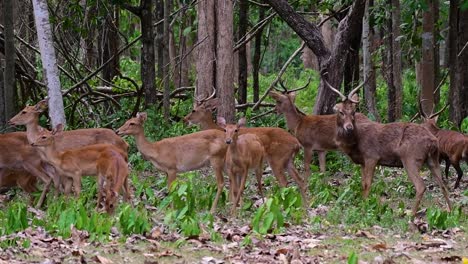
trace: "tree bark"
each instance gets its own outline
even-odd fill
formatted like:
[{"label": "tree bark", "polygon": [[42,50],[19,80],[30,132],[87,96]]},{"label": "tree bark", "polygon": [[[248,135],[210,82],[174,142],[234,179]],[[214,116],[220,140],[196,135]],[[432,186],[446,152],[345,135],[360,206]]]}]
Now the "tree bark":
[{"label": "tree bark", "polygon": [[433,111],[434,100],[433,93],[435,88],[434,51],[434,34],[433,36],[434,28],[434,23],[432,4],[433,0],[428,0],[427,3],[429,7],[423,14],[423,21],[422,28],[423,26],[422,39],[422,48],[421,71],[421,103],[424,113],[430,115]]},{"label": "tree bark", "polygon": [[[345,58],[349,50],[351,38],[360,32],[361,28],[365,5],[365,0],[355,0],[349,11],[345,18],[340,21],[334,43],[332,52],[325,46],[322,34],[316,25],[308,21],[303,17],[295,12],[286,0],[266,0],[280,16],[299,36],[314,53],[317,57],[321,72],[328,72],[326,77],[332,86],[339,87],[343,79],[343,67]],[[335,104],[336,94],[326,87],[321,82],[315,105],[313,110],[315,114],[331,113]]]},{"label": "tree bark", "polygon": [[457,110],[457,106],[454,102],[458,100],[457,89],[458,82],[457,79],[457,67],[458,61],[457,57],[458,49],[458,0],[450,0],[449,15],[449,39],[448,43],[449,61],[448,60],[450,79],[449,98],[449,102],[451,102],[449,109],[450,116],[450,120],[455,123],[459,118],[459,114]]},{"label": "tree bark", "polygon": [[163,99],[164,119],[168,122],[170,115],[170,75],[170,69],[169,50],[170,28],[170,19],[171,5],[171,1],[167,0],[164,3],[164,27],[163,38],[164,42],[163,57],[163,70],[164,68],[163,81],[164,86]]},{"label": "tree bark", "polygon": [[224,117],[228,123],[235,123],[235,102],[234,95],[233,56],[233,2],[230,0],[218,0],[216,3],[216,20],[218,28],[217,27],[216,42],[217,46],[216,53],[216,85],[218,92],[218,97],[220,101],[220,105],[218,108],[218,115]]},{"label": "tree bark", "polygon": [[373,6],[373,0],[367,0],[363,22],[362,45],[363,61],[364,89],[364,96],[366,107],[369,112],[372,116],[375,121],[380,122],[380,116],[376,107],[376,80],[375,73],[374,64],[372,56],[375,49],[373,44],[374,40],[373,23],[372,15],[370,11]]},{"label": "tree bark", "polygon": [[392,95],[393,105],[393,109],[390,111],[389,109],[389,121],[395,121],[401,118],[402,114],[402,102],[403,98],[402,79],[402,70],[401,49],[401,45],[399,39],[401,34],[400,27],[401,22],[400,15],[400,0],[392,0],[392,36],[392,62],[393,82],[394,94]]},{"label": "tree bark", "polygon": [[[248,73],[247,50],[247,45],[244,43],[238,50],[238,70],[239,68],[238,77],[238,103],[243,104],[247,102],[247,81]],[[249,4],[248,0],[239,0],[239,20],[238,39],[240,39],[246,35],[248,28],[248,20]]]},{"label": "tree bark", "polygon": [[458,32],[457,36],[458,40],[458,45],[456,77],[456,83],[457,81],[455,96],[451,102],[454,107],[454,123],[460,128],[462,122],[464,118],[468,116],[468,48],[464,45],[467,45],[468,41],[468,10],[464,10],[459,7]]},{"label": "tree bark", "polygon": [[[441,80],[440,71],[440,45],[438,39],[440,34],[439,17],[439,11],[440,7],[439,0],[434,0],[432,6],[433,20],[434,28],[433,32],[434,40],[434,47],[433,51],[434,55],[434,87],[436,88]],[[434,101],[436,105],[439,103],[440,97],[440,89],[436,91],[433,91]]]},{"label": "tree bark", "polygon": [[[157,72],[158,82],[162,82],[162,81],[164,77],[164,69],[163,71],[164,63],[163,55],[164,51],[164,25],[165,24],[161,23],[156,26],[155,46],[156,50],[157,70]],[[155,9],[155,15],[156,21],[160,21],[160,20],[164,19],[164,0],[155,0],[156,4]]]},{"label": "tree bark", "polygon": [[[258,102],[259,98],[260,89],[259,88],[259,79],[260,65],[262,52],[261,49],[263,28],[256,33],[255,39],[254,49],[253,62],[253,99],[254,103]],[[259,6],[259,17],[258,21],[262,21],[265,17],[265,10],[266,9],[261,6]]]},{"label": "tree bark", "polygon": [[141,14],[140,18],[141,22],[142,39],[141,64],[141,75],[143,88],[145,92],[145,107],[147,108],[157,102],[157,95],[155,87],[155,62],[154,45],[153,22],[153,13],[152,9],[153,7],[152,0],[141,0]]},{"label": "tree bark", "polygon": [[107,13],[105,19],[103,27],[103,31],[101,33],[101,39],[100,43],[102,43],[101,60],[102,58],[101,64],[107,61],[111,58],[113,59],[103,68],[102,73],[102,77],[106,82],[111,82],[114,77],[118,75],[119,71],[119,57],[117,53],[119,48],[119,10],[117,6],[111,6],[110,9],[111,12]]},{"label": "tree bark", "polygon": [[15,71],[16,53],[15,48],[14,25],[13,16],[14,18],[14,0],[5,0],[4,3],[3,13],[4,23],[4,33],[5,45],[4,49],[5,59],[5,68],[3,73],[4,75],[3,82],[4,80],[3,101],[3,114],[0,123],[3,126],[15,113],[16,92],[15,85]]},{"label": "tree bark", "polygon": [[197,75],[197,88],[195,96],[197,98],[207,98],[212,92],[213,87],[215,87],[215,50],[216,46],[215,37],[215,0],[205,0],[199,2],[197,6],[198,26],[198,39],[199,45],[197,49],[196,69]]},{"label": "tree bark", "polygon": [[55,127],[59,124],[66,124],[60,81],[58,73],[57,63],[54,46],[47,4],[46,0],[32,0],[33,4],[36,28],[44,73],[44,77],[48,88],[49,106],[49,116],[53,127]]}]

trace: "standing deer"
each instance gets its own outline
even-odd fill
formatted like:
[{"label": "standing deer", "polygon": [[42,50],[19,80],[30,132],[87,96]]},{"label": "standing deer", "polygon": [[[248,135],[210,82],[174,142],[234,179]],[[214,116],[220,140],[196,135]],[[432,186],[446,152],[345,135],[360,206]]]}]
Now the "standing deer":
[{"label": "standing deer", "polygon": [[439,115],[446,107],[436,113],[427,116],[424,112],[420,106],[420,113],[423,117],[423,121],[422,126],[429,130],[431,133],[437,137],[439,144],[439,150],[441,159],[445,160],[445,174],[448,179],[450,165],[453,165],[458,175],[454,188],[458,188],[462,177],[463,177],[463,172],[460,166],[460,161],[463,160],[468,164],[468,136],[456,131],[441,129],[437,126],[437,120]]},{"label": "standing deer", "polygon": [[224,185],[223,170],[225,156],[227,147],[224,141],[224,133],[218,130],[208,130],[176,137],[168,138],[155,142],[149,142],[145,136],[143,126],[147,118],[147,114],[143,112],[137,114],[136,117],[129,119],[116,131],[118,135],[132,135],[135,137],[137,148],[145,159],[151,161],[156,168],[166,173],[168,188],[170,189],[172,183],[176,178],[178,172],[185,172],[195,170],[210,165],[212,166],[215,172],[217,183],[217,193],[210,212],[214,213]]},{"label": "standing deer", "polygon": [[[56,138],[55,144],[58,151],[62,151],[85,146],[89,145],[102,143],[103,144],[110,144],[120,149],[125,161],[127,158],[128,144],[121,138],[115,134],[115,132],[110,129],[102,128],[92,128],[88,129],[80,129],[61,132],[61,136]],[[15,116],[9,120],[9,124],[14,126],[21,125],[26,125],[26,133],[29,143],[32,143],[38,136],[40,132],[45,130],[47,130],[39,125],[39,115],[46,110],[48,105],[48,100],[43,100],[32,106],[27,106]],[[56,174],[53,169],[47,169],[52,174]],[[58,175],[53,175],[54,178],[58,178]]]},{"label": "standing deer", "polygon": [[233,203],[231,212],[234,213],[241,196],[244,190],[249,169],[254,169],[260,195],[263,197],[262,184],[263,164],[264,148],[259,138],[254,134],[245,134],[240,135],[240,128],[245,126],[246,122],[245,118],[240,119],[237,124],[226,124],[226,120],[222,117],[218,117],[217,122],[221,128],[225,129],[225,142],[229,145],[226,153],[225,164],[226,170],[230,179],[231,187],[230,195]]},{"label": "standing deer", "polygon": [[[275,127],[254,127],[252,128],[243,128],[239,130],[240,135],[245,134],[255,134],[260,140],[265,149],[265,158],[272,169],[273,173],[281,187],[287,186],[287,181],[284,172],[286,170],[296,183],[300,190],[303,197],[306,197],[306,184],[297,171],[294,165],[294,158],[300,149],[300,143],[295,137],[283,129]],[[202,130],[213,129],[225,131],[214,122],[212,112],[219,106],[219,102],[217,98],[213,98],[214,93],[207,98],[200,100],[196,100],[192,112],[187,115],[184,119],[185,123],[200,125]]]},{"label": "standing deer", "polygon": [[[62,137],[63,130],[63,126],[60,124],[51,131],[44,130],[38,134],[37,138],[33,141],[31,145],[38,149],[42,159],[46,161],[53,166],[62,177],[70,179],[72,181],[66,181],[65,193],[69,193],[71,189],[71,182],[73,185],[76,197],[79,197],[81,190],[81,177],[85,175],[97,175],[101,177],[98,181],[100,189],[107,183],[109,189],[117,176],[122,178],[125,183],[125,188],[127,194],[128,192],[128,186],[125,179],[127,178],[128,170],[122,170],[121,172],[126,174],[117,174],[109,175],[109,168],[116,166],[123,167],[127,166],[124,158],[125,154],[122,150],[109,144],[95,144],[63,151],[59,151],[56,146],[56,141]],[[99,190],[97,206],[99,206],[104,190]],[[102,177],[105,177],[106,183],[105,181]]]},{"label": "standing deer", "polygon": [[[2,176],[3,180],[10,180],[3,177],[11,177],[16,176],[25,178],[16,180],[16,182],[24,182],[25,186],[24,187],[28,186],[27,182],[28,182],[27,178],[30,177],[30,174],[44,182],[45,185],[36,207],[40,207],[42,205],[49,187],[53,181],[57,188],[59,183],[58,178],[53,178],[51,173],[46,168],[46,163],[42,162],[37,151],[30,145],[24,132],[12,132],[14,133],[0,134],[0,167]],[[14,174],[10,174],[13,170]],[[35,189],[32,187],[31,191]]]},{"label": "standing deer", "polygon": [[427,129],[419,125],[411,123],[399,122],[383,124],[364,119],[360,120],[356,120],[356,109],[359,99],[356,93],[360,86],[352,90],[348,96],[344,96],[341,92],[331,86],[324,78],[325,84],[333,91],[339,95],[342,101],[335,105],[336,119],[336,123],[335,136],[338,147],[351,158],[353,162],[361,165],[363,196],[367,197],[369,193],[376,165],[380,165],[392,167],[404,167],[416,190],[416,197],[412,212],[415,216],[426,187],[419,175],[419,171],[425,162],[441,188],[449,210],[451,210],[451,204],[448,195],[447,189],[442,179],[440,171],[438,146],[437,138],[430,133]]}]

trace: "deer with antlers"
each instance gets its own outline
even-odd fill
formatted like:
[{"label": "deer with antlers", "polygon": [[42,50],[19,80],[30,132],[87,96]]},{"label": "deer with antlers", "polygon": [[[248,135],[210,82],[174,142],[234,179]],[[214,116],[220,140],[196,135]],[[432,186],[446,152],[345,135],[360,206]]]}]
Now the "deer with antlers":
[{"label": "deer with antlers", "polygon": [[437,121],[440,114],[447,108],[448,104],[439,111],[435,113],[431,113],[430,115],[426,115],[423,110],[420,101],[419,107],[421,116],[423,117],[423,122],[421,125],[430,131],[434,135],[437,137],[439,144],[440,159],[445,161],[445,172],[447,179],[449,175],[449,169],[451,165],[455,168],[458,176],[454,188],[458,188],[462,177],[463,177],[463,172],[460,166],[460,161],[464,160],[468,164],[468,136],[456,131],[441,129],[437,126]]},{"label": "deer with antlers", "polygon": [[[298,110],[294,103],[297,91],[303,88],[303,87],[291,90],[288,90],[282,82],[280,82],[283,91],[278,92],[272,91],[268,94],[276,101],[275,111],[276,109],[277,114],[282,114],[285,116],[287,127],[296,137],[304,148],[304,163],[305,175],[310,175],[311,173],[310,165],[312,160],[314,151],[318,152],[320,171],[325,173],[326,167],[326,152],[332,150],[337,150],[338,148],[337,143],[336,145],[334,134],[329,132],[335,130],[336,122],[336,115],[306,115]],[[358,114],[359,118],[363,115]]]},{"label": "deer with antlers", "polygon": [[[248,128],[247,127],[239,129],[239,134],[255,134],[260,140],[265,149],[265,158],[272,169],[273,173],[281,187],[287,186],[287,181],[284,172],[285,170],[291,176],[298,186],[303,197],[306,197],[306,184],[300,176],[294,164],[294,158],[300,149],[300,143],[295,137],[283,129],[275,127],[258,127]],[[213,129],[224,131],[221,127],[214,122],[212,113],[219,106],[219,102],[215,95],[215,90],[211,95],[203,99],[196,99],[192,111],[184,119],[185,123],[189,125],[195,124],[200,126],[202,130]]]},{"label": "deer with antlers", "polygon": [[447,189],[442,179],[440,171],[438,144],[436,137],[423,127],[417,124],[412,123],[398,122],[386,124],[377,123],[370,120],[356,120],[356,108],[359,102],[359,99],[356,93],[360,86],[352,90],[348,96],[343,95],[340,91],[333,87],[323,78],[326,85],[334,92],[339,95],[342,101],[335,105],[336,119],[335,139],[339,148],[351,158],[353,162],[361,165],[363,196],[367,197],[369,193],[376,165],[380,165],[392,167],[404,167],[416,190],[416,197],[412,212],[415,216],[426,188],[422,178],[418,175],[423,164],[426,163],[441,188],[449,210],[451,210],[451,204],[448,195]]}]

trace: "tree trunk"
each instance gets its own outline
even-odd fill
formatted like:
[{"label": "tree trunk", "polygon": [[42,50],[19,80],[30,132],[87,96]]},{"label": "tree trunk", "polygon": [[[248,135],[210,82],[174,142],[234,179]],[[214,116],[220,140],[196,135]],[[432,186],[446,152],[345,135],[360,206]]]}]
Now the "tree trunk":
[{"label": "tree trunk", "polygon": [[215,50],[216,46],[215,37],[215,0],[205,0],[199,2],[197,6],[198,26],[198,41],[200,43],[197,49],[196,69],[197,75],[197,88],[195,98],[207,98],[212,92],[213,87],[215,87]]},{"label": "tree trunk", "polygon": [[[322,34],[316,25],[308,21],[303,17],[295,12],[286,0],[266,0],[279,15],[304,41],[317,57],[320,69],[322,73],[328,72],[326,77],[332,86],[339,87],[343,79],[343,66],[345,58],[349,50],[352,37],[360,33],[365,5],[365,0],[355,0],[349,11],[345,18],[340,21],[332,52],[325,46]],[[336,94],[333,92],[321,82],[313,112],[317,114],[331,113],[335,104]]]},{"label": "tree trunk", "polygon": [[[164,69],[163,71],[164,63],[163,58],[164,48],[164,44],[163,40],[164,34],[164,25],[165,24],[161,23],[156,26],[155,46],[156,50],[157,64],[157,72],[158,82],[162,82],[164,75]],[[155,16],[157,21],[164,19],[164,0],[156,0]]]},{"label": "tree trunk", "polygon": [[163,99],[164,119],[168,122],[170,115],[170,75],[170,69],[169,50],[170,28],[170,19],[171,5],[171,1],[167,0],[164,3],[164,27],[163,38],[164,42],[163,57],[163,70],[164,74],[163,80],[164,88]]},{"label": "tree trunk", "polygon": [[460,128],[462,122],[464,118],[468,116],[468,49],[465,45],[467,45],[468,41],[468,10],[464,10],[461,8],[459,8],[459,12],[458,39],[457,59],[456,80],[457,84],[456,87],[457,89],[455,93],[454,100],[450,102],[454,107],[454,123]]},{"label": "tree trunk", "polygon": [[46,0],[32,0],[33,4],[36,28],[37,32],[40,51],[45,80],[48,88],[49,106],[49,116],[53,127],[55,127],[59,124],[66,124],[60,81],[58,73],[57,63],[52,35],[47,4]]},{"label": "tree trunk", "polygon": [[369,112],[372,116],[375,121],[380,122],[380,116],[376,107],[376,80],[373,60],[372,55],[375,50],[374,41],[374,36],[371,9],[373,6],[373,0],[367,0],[366,5],[365,14],[363,19],[362,48],[363,57],[363,61],[364,89],[364,96],[366,107]]},{"label": "tree trunk", "polygon": [[[439,35],[440,35],[439,16],[439,0],[434,0],[432,6],[433,19],[434,29],[433,33],[434,39],[434,47],[433,51],[434,55],[434,87],[437,88],[437,86],[441,80],[440,71],[440,45],[438,41]],[[439,104],[438,103],[440,99],[440,89],[436,91],[433,91],[434,101],[435,104]]]},{"label": "tree trunk", "polygon": [[450,120],[455,123],[459,119],[458,115],[459,115],[455,101],[458,100],[457,89],[457,68],[458,38],[458,0],[450,0],[449,17],[449,33],[448,48],[449,56],[448,60],[450,79],[449,98],[449,102],[451,102],[449,110],[450,116]]},{"label": "tree trunk", "polygon": [[[247,80],[248,76],[247,49],[247,45],[243,44],[238,50],[238,101],[239,104],[243,104],[247,102]],[[249,19],[248,21],[249,4],[248,0],[239,0],[239,20],[238,39],[240,39],[246,35],[248,29]]]},{"label": "tree trunk", "polygon": [[422,108],[425,114],[429,115],[433,112],[433,108],[434,100],[433,93],[435,88],[434,63],[434,38],[433,34],[434,30],[434,23],[433,15],[431,5],[432,7],[432,0],[428,0],[427,3],[429,7],[423,14],[423,23],[422,25],[423,29],[422,36],[422,47],[421,70],[421,102]]},{"label": "tree trunk", "polygon": [[357,86],[359,82],[359,52],[360,48],[361,32],[360,32],[354,36],[351,41],[350,50],[347,55],[344,70],[344,89],[345,93],[349,93],[352,89],[352,88]]},{"label": "tree trunk", "polygon": [[141,22],[142,39],[141,64],[141,73],[142,85],[145,92],[145,107],[147,108],[152,105],[154,105],[157,101],[155,85],[155,62],[154,45],[153,22],[152,0],[141,0],[141,14],[140,18]]},{"label": "tree trunk", "polygon": [[224,117],[228,123],[235,123],[235,108],[234,89],[233,85],[234,81],[233,70],[233,43],[234,45],[233,36],[233,2],[230,0],[218,0],[216,3],[216,20],[218,28],[217,27],[216,42],[217,46],[216,53],[216,85],[218,92],[218,97],[220,101],[220,107],[218,107],[218,115]]},{"label": "tree trunk", "polygon": [[[254,51],[253,60],[253,100],[255,103],[258,102],[259,98],[259,76],[261,57],[262,53],[261,48],[262,41],[263,29],[260,29],[257,33],[255,37]],[[265,17],[265,10],[266,9],[261,6],[259,6],[259,17],[258,21],[262,21]]]},{"label": "tree trunk", "polygon": [[402,79],[402,72],[401,49],[401,45],[399,40],[400,34],[401,36],[400,27],[401,22],[400,15],[400,0],[392,0],[392,38],[392,60],[393,82],[394,94],[392,99],[394,100],[393,108],[391,112],[393,116],[389,116],[389,121],[395,121],[401,118],[402,114],[402,102],[403,98]]},{"label": "tree trunk", "polygon": [[111,6],[110,8],[112,12],[107,13],[101,34],[101,39],[100,43],[103,43],[102,48],[102,59],[101,63],[108,61],[112,57],[114,58],[102,69],[102,78],[108,82],[111,82],[114,77],[118,75],[119,69],[119,56],[116,56],[119,48],[119,8],[116,6]]},{"label": "tree trunk", "polygon": [[4,125],[15,113],[16,92],[15,85],[15,71],[16,53],[15,48],[14,25],[13,16],[14,18],[14,7],[15,1],[11,0],[5,0],[4,3],[3,13],[4,23],[4,35],[5,45],[4,49],[5,59],[5,68],[3,73],[4,75],[3,82],[4,80],[3,101],[3,114],[1,118],[0,125]]}]

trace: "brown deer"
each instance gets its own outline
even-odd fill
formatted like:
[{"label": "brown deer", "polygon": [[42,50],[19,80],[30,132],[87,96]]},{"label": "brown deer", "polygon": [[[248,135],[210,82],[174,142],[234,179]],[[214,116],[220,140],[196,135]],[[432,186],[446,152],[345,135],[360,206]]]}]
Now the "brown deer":
[{"label": "brown deer", "polygon": [[[302,195],[306,197],[306,184],[297,171],[294,165],[294,158],[300,149],[300,143],[295,137],[283,129],[275,127],[261,127],[247,128],[241,128],[239,134],[255,134],[261,141],[265,149],[265,158],[272,169],[273,173],[281,187],[287,186],[287,182],[284,171],[287,171],[288,173],[298,185]],[[187,115],[184,119],[185,123],[200,125],[202,130],[213,129],[217,129],[223,131],[223,129],[214,122],[212,112],[219,106],[219,102],[217,98],[213,98],[214,92],[210,97],[200,100],[196,100],[192,112]]]},{"label": "brown deer", "polygon": [[254,169],[260,195],[263,197],[262,185],[263,163],[263,157],[265,151],[260,139],[254,134],[244,134],[240,135],[240,128],[244,127],[246,123],[246,118],[241,118],[237,124],[226,124],[226,120],[222,117],[218,117],[217,122],[221,128],[225,129],[225,141],[228,146],[227,152],[226,152],[225,165],[230,181],[231,185],[230,195],[233,203],[231,212],[234,213],[244,189],[249,169]]},{"label": "brown deer", "polygon": [[423,118],[423,122],[421,125],[430,131],[434,135],[438,138],[439,146],[440,158],[444,160],[446,165],[445,170],[446,177],[448,178],[450,165],[454,167],[458,176],[454,188],[458,188],[462,177],[463,177],[463,172],[460,166],[460,161],[464,160],[468,164],[468,137],[462,133],[456,131],[441,129],[437,126],[437,121],[438,117],[445,109],[449,105],[447,105],[437,113],[426,115],[422,109],[421,104],[420,105],[420,113]]},{"label": "brown deer", "polygon": [[143,112],[137,114],[135,117],[128,120],[116,131],[118,135],[134,135],[137,148],[145,159],[151,161],[154,166],[167,174],[167,180],[168,188],[170,189],[172,182],[176,179],[177,173],[195,170],[210,165],[212,166],[215,172],[217,183],[217,193],[210,212],[214,213],[224,185],[223,170],[224,162],[227,146],[224,141],[224,133],[218,130],[208,130],[176,137],[168,138],[155,142],[149,142],[144,133],[143,126],[147,118],[147,114]]},{"label": "brown deer", "polygon": [[[109,144],[95,144],[69,150],[61,151],[57,149],[55,141],[61,137],[63,132],[63,126],[60,124],[51,131],[44,130],[38,134],[37,138],[30,144],[37,149],[42,159],[50,164],[57,170],[58,174],[65,178],[71,179],[71,181],[66,181],[65,192],[67,195],[71,190],[71,182],[73,185],[76,197],[79,197],[81,190],[81,177],[85,175],[101,175],[106,178],[113,177],[112,181],[107,180],[106,185],[112,184],[115,177],[121,177],[121,175],[108,175],[108,168],[115,166],[120,162],[124,162],[118,166],[127,166],[124,158],[125,154],[122,150]],[[101,195],[104,190],[99,190],[99,193],[97,206],[99,206],[102,197]],[[101,177],[98,181],[100,189],[103,185],[104,181]],[[125,186],[126,190],[128,190],[128,186]]]},{"label": "brown deer", "polygon": [[[0,137],[0,168],[3,173],[2,179],[10,181],[12,176],[27,177],[24,179],[16,179],[16,183],[21,182],[20,187],[24,181],[25,187],[28,186],[27,182],[32,181],[25,179],[32,175],[45,183],[43,191],[36,206],[39,207],[42,205],[49,187],[53,181],[57,188],[59,183],[57,178],[53,179],[51,174],[47,169],[46,163],[42,162],[37,151],[30,145],[24,132],[11,132],[13,133],[1,134]],[[36,189],[29,186],[28,189],[32,191]],[[9,179],[3,178],[4,177],[9,177]],[[14,174],[10,174],[13,170]]]},{"label": "brown deer", "polygon": [[108,214],[113,214],[116,206],[116,201],[118,198],[119,191],[122,190],[124,194],[124,199],[126,202],[130,202],[130,191],[128,181],[128,177],[129,171],[127,162],[121,155],[120,153],[113,150],[103,152],[97,161],[98,182],[99,188],[97,205],[97,209],[100,205],[103,198],[102,196],[105,195],[105,208]]},{"label": "brown deer", "polygon": [[[122,152],[126,161],[127,159],[128,144],[121,138],[115,134],[115,132],[110,129],[100,128],[92,128],[88,129],[80,129],[62,132],[60,137],[57,137],[55,144],[58,151],[62,151],[94,144],[111,144],[122,150]],[[26,133],[29,143],[31,143],[36,139],[40,132],[45,130],[47,130],[39,125],[39,115],[46,110],[48,106],[48,100],[44,99],[33,106],[27,106],[15,116],[9,120],[9,124],[14,126],[21,125],[26,125]],[[58,178],[53,169],[48,168],[48,172],[53,175],[54,178]]]},{"label": "brown deer", "polygon": [[32,193],[38,190],[36,185],[37,181],[37,178],[29,172],[21,170],[0,169],[0,187],[13,187],[18,186],[24,191],[28,193]]},{"label": "brown deer", "polygon": [[436,137],[431,134],[428,130],[418,124],[399,122],[383,124],[364,119],[360,120],[356,120],[356,109],[359,99],[356,93],[360,86],[352,90],[348,96],[344,96],[341,92],[331,86],[324,77],[324,82],[329,88],[340,96],[342,101],[335,105],[336,119],[336,123],[335,136],[338,147],[351,158],[353,162],[361,165],[363,196],[367,197],[369,193],[376,165],[380,165],[392,167],[404,167],[416,190],[416,197],[414,205],[412,209],[413,215],[415,215],[426,188],[424,183],[418,173],[425,162],[441,188],[449,210],[451,210],[451,205],[446,187],[442,179],[440,171],[438,145]]}]

